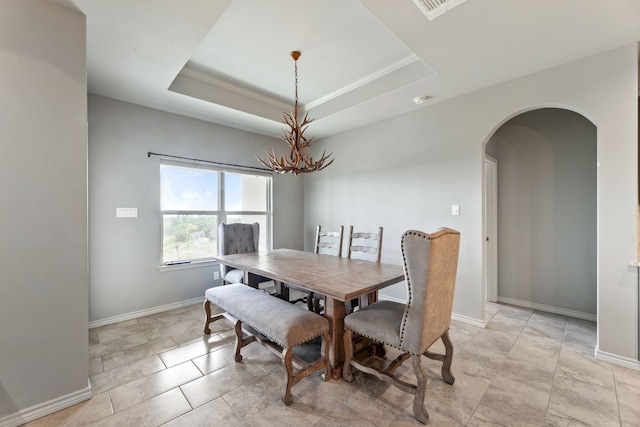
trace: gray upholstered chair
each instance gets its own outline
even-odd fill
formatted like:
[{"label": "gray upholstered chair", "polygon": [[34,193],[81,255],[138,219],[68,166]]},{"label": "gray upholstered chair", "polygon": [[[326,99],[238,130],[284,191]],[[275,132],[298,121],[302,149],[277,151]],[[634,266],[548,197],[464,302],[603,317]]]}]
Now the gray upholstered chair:
[{"label": "gray upholstered chair", "polygon": [[[353,380],[351,367],[370,374],[403,390],[415,395],[413,407],[414,415],[420,422],[426,423],[429,417],[425,404],[427,378],[421,360],[422,355],[442,362],[441,375],[446,383],[453,384],[454,378],[451,372],[453,349],[448,333],[450,324],[458,260],[460,234],[455,230],[444,228],[430,234],[412,230],[403,233],[401,246],[409,301],[405,304],[386,300],[376,302],[345,317],[345,331],[344,335],[345,357],[342,376],[349,382]],[[367,366],[353,359],[353,333],[400,350],[402,354],[384,368]],[[412,384],[399,380],[393,373],[407,358],[411,360],[417,383]],[[439,339],[443,340],[445,355],[433,353],[427,349]]]},{"label": "gray upholstered chair", "polygon": [[[224,255],[242,253],[257,252],[259,248],[259,225],[257,222],[252,224],[235,223],[231,224],[221,223],[218,229],[218,255]],[[244,270],[236,269],[220,264],[220,271],[223,285],[233,283],[244,283],[244,276]],[[257,287],[260,282],[271,280],[261,277],[257,277],[250,283],[245,283],[253,287]]]}]

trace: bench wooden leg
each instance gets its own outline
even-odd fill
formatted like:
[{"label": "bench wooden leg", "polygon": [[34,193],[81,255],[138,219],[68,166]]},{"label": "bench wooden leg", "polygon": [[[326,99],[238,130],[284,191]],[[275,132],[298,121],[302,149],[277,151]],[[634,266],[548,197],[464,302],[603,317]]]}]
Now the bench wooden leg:
[{"label": "bench wooden leg", "polygon": [[241,323],[239,320],[235,322],[234,327],[236,339],[235,344],[235,354],[234,359],[236,362],[240,362],[242,360],[241,349],[243,346],[243,335],[242,330]]},{"label": "bench wooden leg", "polygon": [[209,324],[218,320],[222,318],[224,316],[220,314],[219,315],[211,316],[211,312],[210,301],[209,301],[205,299],[203,306],[205,313],[205,319],[204,326],[203,330],[205,335],[209,335],[211,332],[210,327],[209,329]]},{"label": "bench wooden leg", "polygon": [[236,320],[234,324],[235,338],[236,336],[235,345],[235,352],[234,361],[239,362],[242,360],[241,349],[252,342],[256,341],[256,336],[250,336],[243,339],[242,324],[240,320]]}]

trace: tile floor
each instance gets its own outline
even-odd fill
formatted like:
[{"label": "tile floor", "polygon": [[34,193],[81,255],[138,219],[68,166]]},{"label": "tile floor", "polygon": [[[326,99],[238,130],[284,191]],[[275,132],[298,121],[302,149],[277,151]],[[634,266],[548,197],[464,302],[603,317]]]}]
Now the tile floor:
[{"label": "tile floor", "polygon": [[[412,397],[359,372],[351,385],[342,380],[323,382],[318,374],[307,377],[293,388],[295,401],[289,408],[280,401],[284,373],[278,358],[255,342],[243,350],[244,360],[240,363],[233,362],[233,333],[227,320],[214,322],[210,337],[202,336],[203,311],[199,304],[158,314],[89,330],[92,399],[29,423],[28,427],[55,426],[392,426],[420,425],[412,416]],[[488,304],[489,324],[485,330],[454,321],[450,330],[455,352],[453,367],[456,383],[450,387],[440,379],[438,362],[428,360],[427,408],[432,426],[640,426],[640,372],[614,366],[593,359],[596,330],[594,323],[501,304]],[[402,375],[410,373],[410,365],[401,367]]]}]

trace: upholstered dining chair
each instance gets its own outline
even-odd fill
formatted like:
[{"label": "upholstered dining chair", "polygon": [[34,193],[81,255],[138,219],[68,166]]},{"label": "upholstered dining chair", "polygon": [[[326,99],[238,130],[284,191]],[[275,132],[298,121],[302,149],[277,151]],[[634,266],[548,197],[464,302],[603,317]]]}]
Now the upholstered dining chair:
[{"label": "upholstered dining chair", "polygon": [[[259,225],[257,222],[252,224],[236,223],[229,224],[223,223],[220,224],[218,230],[218,255],[224,255],[242,253],[257,252],[259,247],[259,236],[260,234]],[[236,269],[220,264],[220,272],[223,285],[233,283],[244,283],[244,276],[244,270]],[[253,287],[257,287],[260,282],[271,280],[263,277],[258,277],[251,283],[245,283]]]},{"label": "upholstered dining chair", "polygon": [[[451,316],[458,261],[460,234],[455,230],[444,228],[430,234],[413,230],[406,231],[400,240],[409,301],[405,304],[386,300],[376,302],[345,317],[344,325],[345,329],[344,337],[345,357],[343,368],[343,378],[350,383],[353,379],[352,368],[368,373],[405,391],[415,395],[413,409],[415,418],[426,425],[429,418],[425,405],[427,379],[421,359],[422,355],[442,362],[441,375],[446,383],[453,384],[455,379],[451,371],[453,347],[448,334]],[[353,334],[360,335],[399,350],[403,353],[385,367],[371,367],[353,359]],[[395,371],[406,359],[411,359],[417,384],[410,384],[393,375]],[[442,339],[445,349],[445,355],[429,352],[429,348],[437,339]]]}]

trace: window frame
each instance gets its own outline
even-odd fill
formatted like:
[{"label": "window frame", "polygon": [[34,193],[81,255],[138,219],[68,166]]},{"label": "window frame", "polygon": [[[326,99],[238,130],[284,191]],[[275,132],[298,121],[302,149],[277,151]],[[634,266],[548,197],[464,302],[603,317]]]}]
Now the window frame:
[{"label": "window frame", "polygon": [[[260,230],[260,238],[265,240],[267,249],[272,248],[273,184],[273,173],[249,168],[237,167],[223,167],[195,160],[170,160],[161,158],[159,164],[159,176],[160,188],[159,201],[160,223],[160,264],[162,269],[173,269],[194,267],[200,265],[208,265],[217,262],[212,257],[164,261],[164,245],[165,235],[164,231],[165,215],[215,215],[217,219],[216,224],[217,231],[220,224],[228,222],[228,217],[236,215],[252,215],[265,217],[266,230]],[[162,209],[162,165],[213,171],[217,173],[217,210],[182,210]],[[266,211],[246,210],[227,210],[225,205],[226,179],[227,174],[255,176],[269,178],[266,182]]]}]

